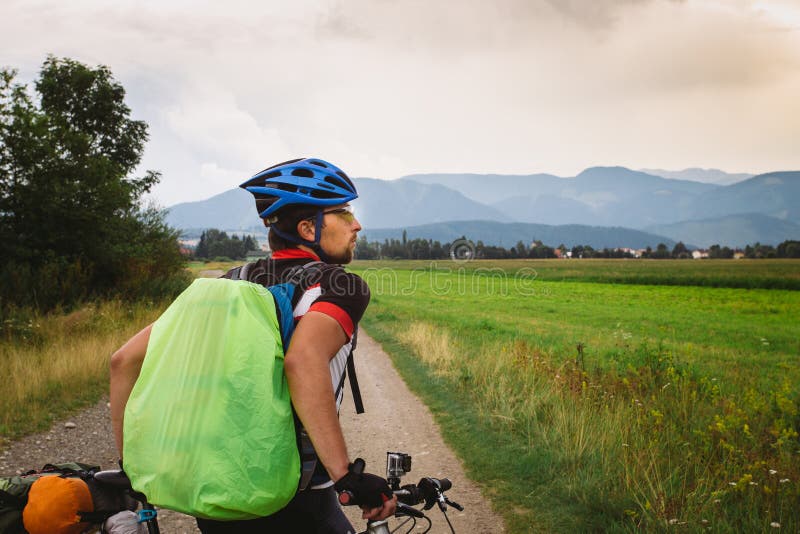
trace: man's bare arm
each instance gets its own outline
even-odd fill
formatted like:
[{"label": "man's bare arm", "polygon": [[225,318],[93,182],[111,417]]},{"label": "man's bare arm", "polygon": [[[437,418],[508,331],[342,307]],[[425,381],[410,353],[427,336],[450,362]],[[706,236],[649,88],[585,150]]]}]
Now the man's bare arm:
[{"label": "man's bare arm", "polygon": [[337,321],[326,314],[310,311],[300,320],[292,336],[291,342],[285,357],[285,370],[293,405],[312,441],[319,457],[332,479],[337,480],[347,473],[349,462],[346,446],[337,415],[333,389],[329,367],[329,362],[347,341],[346,335]]},{"label": "man's bare arm", "polygon": [[112,427],[117,448],[121,458],[123,453],[123,420],[125,407],[131,392],[138,377],[145,357],[152,327],[152,323],[135,335],[117,351],[112,355],[110,365],[110,403]]}]

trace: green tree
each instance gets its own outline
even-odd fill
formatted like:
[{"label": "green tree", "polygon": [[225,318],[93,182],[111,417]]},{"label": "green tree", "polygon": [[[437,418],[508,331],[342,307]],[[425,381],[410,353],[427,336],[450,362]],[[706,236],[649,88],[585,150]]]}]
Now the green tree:
[{"label": "green tree", "polygon": [[776,256],[782,258],[800,258],[800,241],[787,240],[777,245]]},{"label": "green tree", "polygon": [[147,124],[129,118],[130,110],[124,101],[125,92],[106,66],[90,68],[77,61],[48,57],[33,87],[39,101],[32,100],[26,87],[15,82],[15,70],[0,70],[0,237],[4,244],[3,260],[0,266],[0,294],[11,302],[45,309],[87,296],[110,293],[139,294],[146,290],[162,291],[183,267],[175,231],[165,225],[160,212],[142,204],[142,197],[159,181],[160,175],[152,170],[137,178],[129,177],[140,161],[147,135]]},{"label": "green tree", "polygon": [[666,259],[670,258],[670,252],[666,244],[662,243],[659,243],[655,251],[651,251],[649,257],[653,259]]},{"label": "green tree", "polygon": [[676,259],[689,259],[692,257],[690,252],[683,242],[679,241],[674,247],[672,251],[671,256]]}]

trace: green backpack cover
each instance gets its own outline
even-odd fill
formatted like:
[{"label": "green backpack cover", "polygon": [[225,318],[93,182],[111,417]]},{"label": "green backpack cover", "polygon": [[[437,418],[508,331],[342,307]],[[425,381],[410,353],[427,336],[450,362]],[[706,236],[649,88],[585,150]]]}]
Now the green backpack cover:
[{"label": "green backpack cover", "polygon": [[126,405],[124,420],[124,468],[135,490],[144,493],[152,504],[200,517],[221,520],[249,519],[274,513],[284,507],[297,492],[300,464],[293,416],[283,362],[284,355],[273,293],[263,286],[244,281],[221,279],[197,279],[174,301],[153,326],[141,372]]}]

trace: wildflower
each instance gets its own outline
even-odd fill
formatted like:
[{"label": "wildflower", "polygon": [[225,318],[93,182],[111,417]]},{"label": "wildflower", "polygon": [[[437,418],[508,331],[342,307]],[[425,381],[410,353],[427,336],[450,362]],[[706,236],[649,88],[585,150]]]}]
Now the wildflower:
[{"label": "wildflower", "polygon": [[713,503],[714,502],[716,504],[722,503],[721,502],[721,500],[719,499],[714,499]]},{"label": "wildflower", "polygon": [[790,482],[790,479],[786,478],[784,478],[779,480],[779,483],[782,484]]},{"label": "wildflower", "polygon": [[706,519],[701,519],[701,524],[706,525],[710,522]]},{"label": "wildflower", "polygon": [[622,443],[622,447],[626,447],[626,449],[629,445],[626,443]]},{"label": "wildflower", "polygon": [[756,482],[750,481],[749,484],[751,486],[756,486],[759,484]]},{"label": "wildflower", "polygon": [[771,522],[770,525],[770,527],[775,528],[780,528],[781,526],[779,522]]},{"label": "wildflower", "polygon": [[661,389],[663,390],[672,384],[669,382],[667,383],[663,386],[662,387]]},{"label": "wildflower", "polygon": [[776,474],[777,472],[777,471],[773,469],[769,469],[769,474],[772,475]]},{"label": "wildflower", "polygon": [[729,482],[729,484],[728,482],[729,486],[732,486],[734,487],[738,484],[735,482]]},{"label": "wildflower", "polygon": [[678,519],[673,519],[675,518],[671,519],[670,518],[669,523],[670,525],[674,525],[678,523]]}]

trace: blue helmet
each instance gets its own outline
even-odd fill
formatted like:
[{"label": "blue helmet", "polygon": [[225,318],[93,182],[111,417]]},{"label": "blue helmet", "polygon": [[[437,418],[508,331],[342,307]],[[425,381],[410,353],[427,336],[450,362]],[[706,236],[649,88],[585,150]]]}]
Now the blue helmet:
[{"label": "blue helmet", "polygon": [[315,158],[306,158],[287,161],[268,168],[258,173],[240,186],[254,195],[259,216],[267,220],[274,219],[277,211],[286,206],[293,205],[315,206],[321,208],[345,203],[358,198],[357,190],[349,177],[339,168],[323,160]]}]

